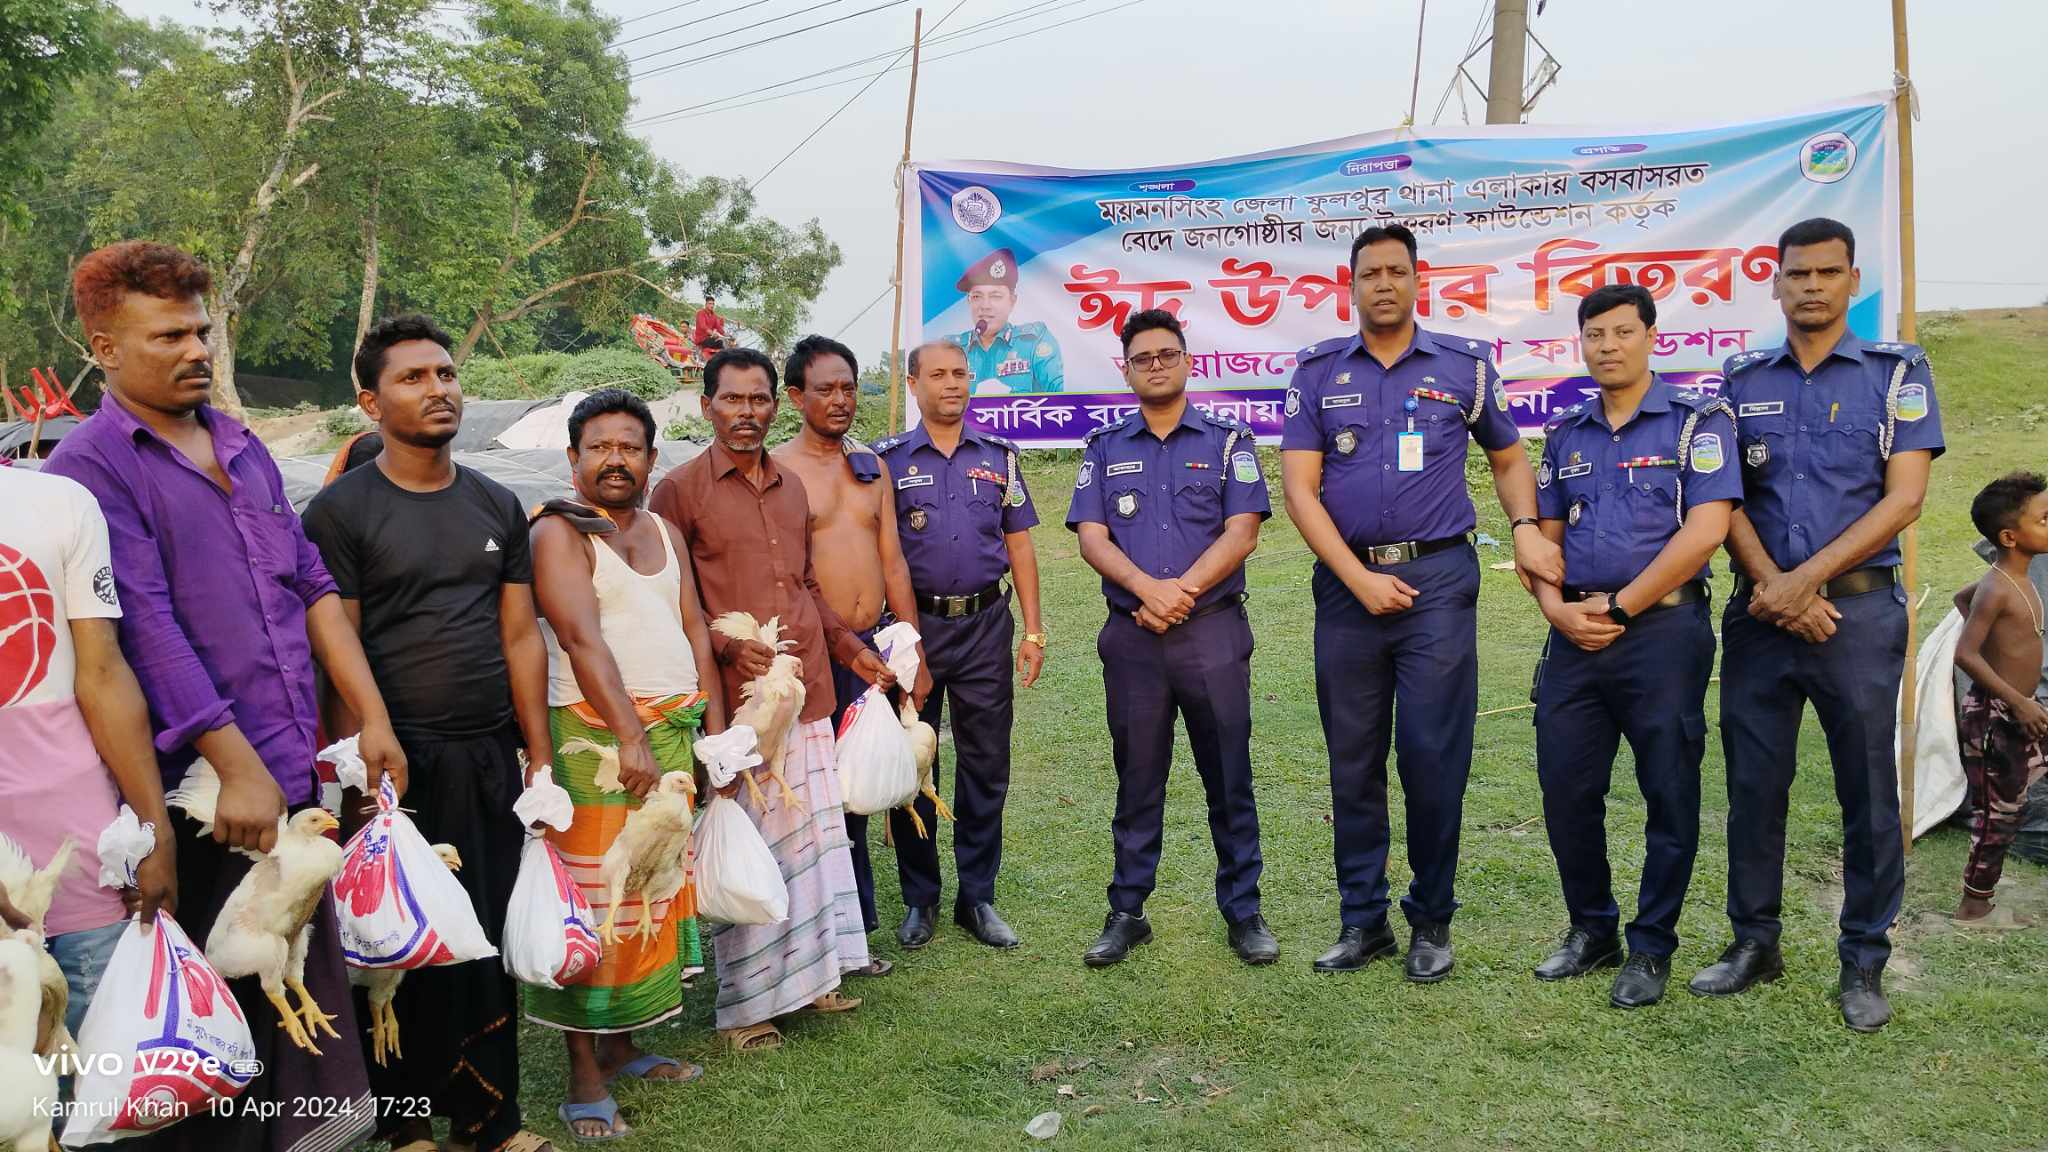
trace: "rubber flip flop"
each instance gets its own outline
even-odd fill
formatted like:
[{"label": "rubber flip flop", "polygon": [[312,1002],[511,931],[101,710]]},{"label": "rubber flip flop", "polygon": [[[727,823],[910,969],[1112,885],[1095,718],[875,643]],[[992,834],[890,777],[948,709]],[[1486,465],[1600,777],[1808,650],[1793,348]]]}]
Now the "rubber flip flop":
[{"label": "rubber flip flop", "polygon": [[[613,1083],[622,1078],[666,1085],[681,1085],[691,1083],[702,1077],[704,1070],[701,1065],[687,1064],[674,1058],[650,1053],[644,1053],[623,1066],[607,1080],[607,1084]],[[684,1070],[684,1075],[677,1077],[653,1077],[646,1074],[659,1067],[674,1067]]]},{"label": "rubber flip flop", "polygon": [[[558,1117],[573,1139],[580,1143],[601,1143],[618,1139],[631,1133],[633,1129],[620,1123],[618,1104],[608,1095],[599,1101],[584,1103],[565,1102],[558,1107]],[[605,1122],[608,1130],[603,1136],[587,1136],[575,1129],[576,1122],[593,1121]]]}]

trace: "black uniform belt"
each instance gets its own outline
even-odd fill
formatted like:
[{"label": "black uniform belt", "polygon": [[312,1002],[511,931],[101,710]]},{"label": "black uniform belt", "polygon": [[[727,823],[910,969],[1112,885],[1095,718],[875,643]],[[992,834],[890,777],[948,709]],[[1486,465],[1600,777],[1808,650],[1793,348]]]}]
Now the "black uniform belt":
[{"label": "black uniform belt", "polygon": [[1354,549],[1355,554],[1363,561],[1369,564],[1384,565],[1402,564],[1461,545],[1467,539],[1462,535],[1434,540],[1374,545]]},{"label": "black uniform belt", "polygon": [[[1828,581],[1819,591],[1827,599],[1837,599],[1892,587],[1898,578],[1895,566],[1873,566],[1853,570]],[[1747,595],[1753,590],[1754,581],[1740,573],[1736,573],[1733,594],[1739,598]]]},{"label": "black uniform belt", "polygon": [[[1707,600],[1710,592],[1705,581],[1693,580],[1679,586],[1655,603],[1636,615],[1640,616],[1649,612]],[[1568,585],[1561,589],[1564,598],[1571,602],[1581,601],[1596,596],[1614,596],[1612,592],[1583,589]]]},{"label": "black uniform belt", "polygon": [[1000,580],[980,592],[959,596],[935,596],[917,595],[916,600],[920,614],[948,618],[962,617],[974,614],[1001,601],[1005,593],[1005,589]]}]

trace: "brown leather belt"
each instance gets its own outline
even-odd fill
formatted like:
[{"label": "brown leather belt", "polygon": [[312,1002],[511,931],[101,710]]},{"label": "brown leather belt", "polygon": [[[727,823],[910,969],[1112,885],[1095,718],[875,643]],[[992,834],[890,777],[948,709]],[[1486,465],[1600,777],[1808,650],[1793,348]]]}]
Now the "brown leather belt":
[{"label": "brown leather belt", "polygon": [[1380,565],[1393,565],[1411,562],[1422,557],[1446,550],[1464,544],[1467,538],[1462,535],[1427,541],[1414,541],[1368,546],[1354,549],[1355,554],[1367,564]]},{"label": "brown leather belt", "polygon": [[[1639,617],[1654,611],[1702,601],[1709,598],[1709,590],[1705,581],[1693,580],[1681,585],[1642,612],[1635,614]],[[1567,601],[1576,602],[1595,596],[1614,596],[1612,592],[1583,589],[1567,585],[1560,590]]]},{"label": "brown leather belt", "polygon": [[[1891,588],[1897,581],[1897,569],[1893,566],[1873,566],[1852,570],[1829,581],[1821,588],[1821,595],[1831,600]],[[1737,599],[1749,595],[1755,582],[1742,573],[1736,573],[1733,594]]]},{"label": "brown leather belt", "polygon": [[920,614],[946,618],[957,618],[975,614],[1001,601],[1006,590],[999,580],[982,591],[973,594],[958,596],[937,596],[917,595],[916,600]]}]

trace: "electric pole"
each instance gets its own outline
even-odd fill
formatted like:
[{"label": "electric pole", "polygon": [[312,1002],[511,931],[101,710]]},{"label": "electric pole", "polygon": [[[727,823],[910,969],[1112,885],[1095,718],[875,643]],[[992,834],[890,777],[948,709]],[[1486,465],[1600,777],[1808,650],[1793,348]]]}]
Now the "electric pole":
[{"label": "electric pole", "polygon": [[1527,0],[1495,0],[1487,99],[1486,122],[1490,124],[1516,124],[1521,122],[1527,35]]}]

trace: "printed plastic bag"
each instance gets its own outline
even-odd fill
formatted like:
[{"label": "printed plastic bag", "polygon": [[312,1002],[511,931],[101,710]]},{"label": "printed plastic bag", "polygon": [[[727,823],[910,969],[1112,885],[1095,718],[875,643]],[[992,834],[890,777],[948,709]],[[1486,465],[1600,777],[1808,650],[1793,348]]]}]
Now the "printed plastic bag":
[{"label": "printed plastic bag", "polygon": [[541,835],[530,835],[522,850],[519,869],[507,911],[502,959],[505,970],[520,983],[555,989],[587,981],[601,960],[602,945],[597,933],[593,910],[551,844]]},{"label": "printed plastic bag", "polygon": [[388,778],[379,783],[379,812],[346,844],[344,864],[332,885],[345,961],[355,967],[408,969],[454,964],[497,955],[478,922],[468,894],[398,805],[395,790]]},{"label": "printed plastic bag", "polygon": [[139,920],[131,920],[120,937],[82,1022],[78,1039],[84,1067],[76,1080],[76,1105],[62,1133],[62,1144],[75,1147],[144,1135],[239,1095],[260,1070],[246,1018],[222,979],[172,917],[159,912],[150,933],[144,934]]},{"label": "printed plastic bag", "polygon": [[715,922],[750,925],[778,923],[787,917],[788,895],[778,864],[748,814],[732,799],[715,794],[698,820],[692,836],[698,915]]}]

